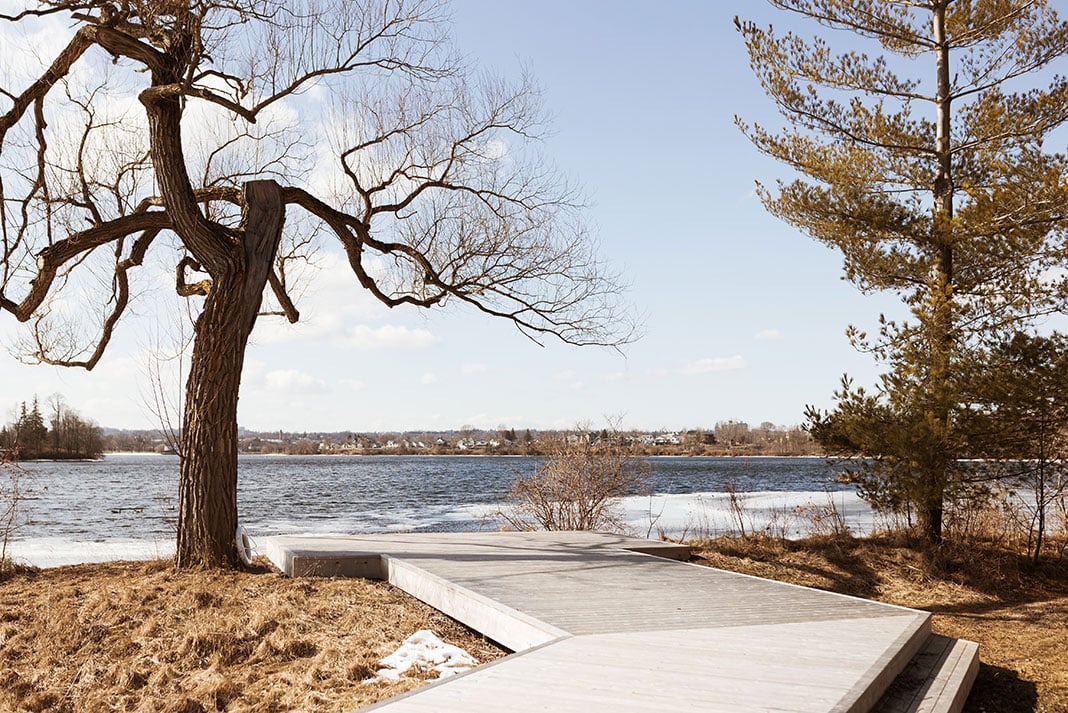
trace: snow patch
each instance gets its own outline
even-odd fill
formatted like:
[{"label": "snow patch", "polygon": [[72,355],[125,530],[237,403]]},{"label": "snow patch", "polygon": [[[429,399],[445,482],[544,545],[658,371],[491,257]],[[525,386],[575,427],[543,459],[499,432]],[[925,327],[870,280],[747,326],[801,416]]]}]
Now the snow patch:
[{"label": "snow patch", "polygon": [[8,543],[8,553],[14,562],[40,567],[56,567],[75,564],[121,560],[147,560],[173,557],[175,550],[174,540],[143,540],[127,538],[113,538],[103,541],[82,541],[58,537],[41,537],[18,540]]},{"label": "snow patch", "polygon": [[406,639],[396,651],[380,661],[382,667],[371,681],[384,679],[397,680],[405,673],[413,668],[419,671],[438,671],[438,678],[445,678],[478,666],[477,660],[461,648],[443,642],[430,630],[421,630]]}]

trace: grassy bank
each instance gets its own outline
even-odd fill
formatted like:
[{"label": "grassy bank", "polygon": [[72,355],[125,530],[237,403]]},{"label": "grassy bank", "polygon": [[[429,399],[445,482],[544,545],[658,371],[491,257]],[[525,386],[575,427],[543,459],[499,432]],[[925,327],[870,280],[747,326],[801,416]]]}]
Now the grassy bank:
[{"label": "grassy bank", "polygon": [[[421,679],[365,684],[381,659],[415,631],[428,628],[485,662],[504,654],[483,639],[384,583],[341,579],[288,579],[265,569],[250,573],[177,572],[165,562],[131,563],[120,562],[21,572],[0,583],[0,711],[133,711],[183,713],[214,711],[349,711],[421,685]],[[788,541],[775,538],[724,538],[694,542],[697,562],[734,571],[932,611],[935,632],[980,642],[983,667],[965,711],[969,713],[1068,713],[1068,558],[1053,558],[1035,568],[1021,555],[984,543],[928,551],[892,537],[856,539],[841,537]]]},{"label": "grassy bank", "polygon": [[0,583],[0,711],[128,711],[182,713],[213,711],[350,711],[423,684],[419,679],[363,684],[376,670],[379,659],[395,650],[404,639],[419,629],[429,629],[448,642],[463,647],[483,663],[504,653],[440,613],[385,584],[363,580],[288,579],[264,569],[253,573],[177,572],[166,562],[133,563],[115,562],[18,573]]},{"label": "grassy bank", "polygon": [[842,538],[787,541],[771,538],[722,538],[693,542],[698,562],[719,568],[925,610],[932,611],[934,632],[980,643],[981,669],[964,712],[969,713],[1068,713],[1068,558],[1054,558],[1034,567],[1022,555],[980,542],[925,551],[895,537]]}]

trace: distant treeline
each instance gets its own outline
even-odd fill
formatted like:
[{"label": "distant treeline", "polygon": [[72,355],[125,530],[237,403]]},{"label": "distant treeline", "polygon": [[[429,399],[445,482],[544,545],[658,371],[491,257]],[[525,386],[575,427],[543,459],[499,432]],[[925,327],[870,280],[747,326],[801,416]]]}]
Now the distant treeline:
[{"label": "distant treeline", "polygon": [[104,439],[101,429],[94,423],[84,419],[75,411],[66,405],[61,397],[57,395],[49,399],[47,414],[42,414],[36,395],[29,407],[25,401],[15,407],[13,420],[0,429],[0,449],[16,460],[49,459],[92,459],[101,457],[104,450]]},{"label": "distant treeline", "polygon": [[[589,429],[551,430],[518,429],[506,426],[490,429],[480,429],[470,426],[448,431],[361,432],[348,431],[332,432],[255,432],[242,429],[239,433],[239,448],[242,453],[305,455],[325,454],[392,455],[428,454],[544,455],[553,451],[563,440],[581,438],[595,442],[608,440],[625,443],[631,453],[639,455],[749,455],[794,456],[822,455],[819,448],[808,433],[800,427],[779,427],[767,421],[754,428],[740,421],[722,421],[710,428],[693,428],[674,431],[661,431]],[[163,438],[153,431],[108,430],[105,436],[105,449],[110,451],[168,452],[169,448]]]}]

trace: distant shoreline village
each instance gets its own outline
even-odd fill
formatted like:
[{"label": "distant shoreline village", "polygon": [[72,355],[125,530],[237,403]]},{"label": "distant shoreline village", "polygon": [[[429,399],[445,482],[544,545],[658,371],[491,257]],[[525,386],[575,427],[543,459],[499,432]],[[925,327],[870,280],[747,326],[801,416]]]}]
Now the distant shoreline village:
[{"label": "distant shoreline village", "polygon": [[[239,452],[245,454],[331,455],[507,455],[534,456],[545,455],[564,442],[611,442],[625,445],[634,456],[763,456],[794,457],[823,455],[819,445],[800,427],[778,427],[767,422],[754,429],[742,421],[719,422],[714,428],[671,431],[544,430],[501,428],[490,430],[470,428],[447,431],[363,432],[348,431],[332,432],[256,432],[243,429],[239,430]],[[126,453],[174,453],[173,446],[156,431],[139,431],[105,429],[104,434],[105,452]]]}]

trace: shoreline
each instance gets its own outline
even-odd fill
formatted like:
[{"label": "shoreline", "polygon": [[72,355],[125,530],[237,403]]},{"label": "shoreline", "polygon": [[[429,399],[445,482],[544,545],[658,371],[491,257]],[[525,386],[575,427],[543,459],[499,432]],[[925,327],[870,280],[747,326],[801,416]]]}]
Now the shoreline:
[{"label": "shoreline", "polygon": [[[654,538],[688,539],[740,533],[740,523],[745,532],[764,532],[789,539],[802,538],[838,523],[856,534],[869,534],[876,529],[877,517],[853,490],[823,491],[762,491],[739,492],[737,505],[732,505],[732,495],[726,492],[670,493],[626,496],[618,503],[625,527],[633,535]],[[320,536],[429,531],[475,531],[499,528],[495,513],[512,507],[505,502],[460,505],[445,511],[426,511],[424,519],[412,518],[411,512],[379,513],[396,519],[393,525],[365,529],[357,527],[363,521],[359,513],[322,520],[243,522],[253,541],[254,554],[263,554],[255,540],[276,535],[297,535]],[[126,537],[101,538],[89,536],[85,539],[43,536],[8,541],[8,556],[16,563],[43,568],[49,568],[94,562],[155,559],[174,555],[174,538],[154,536],[142,539]]]}]

